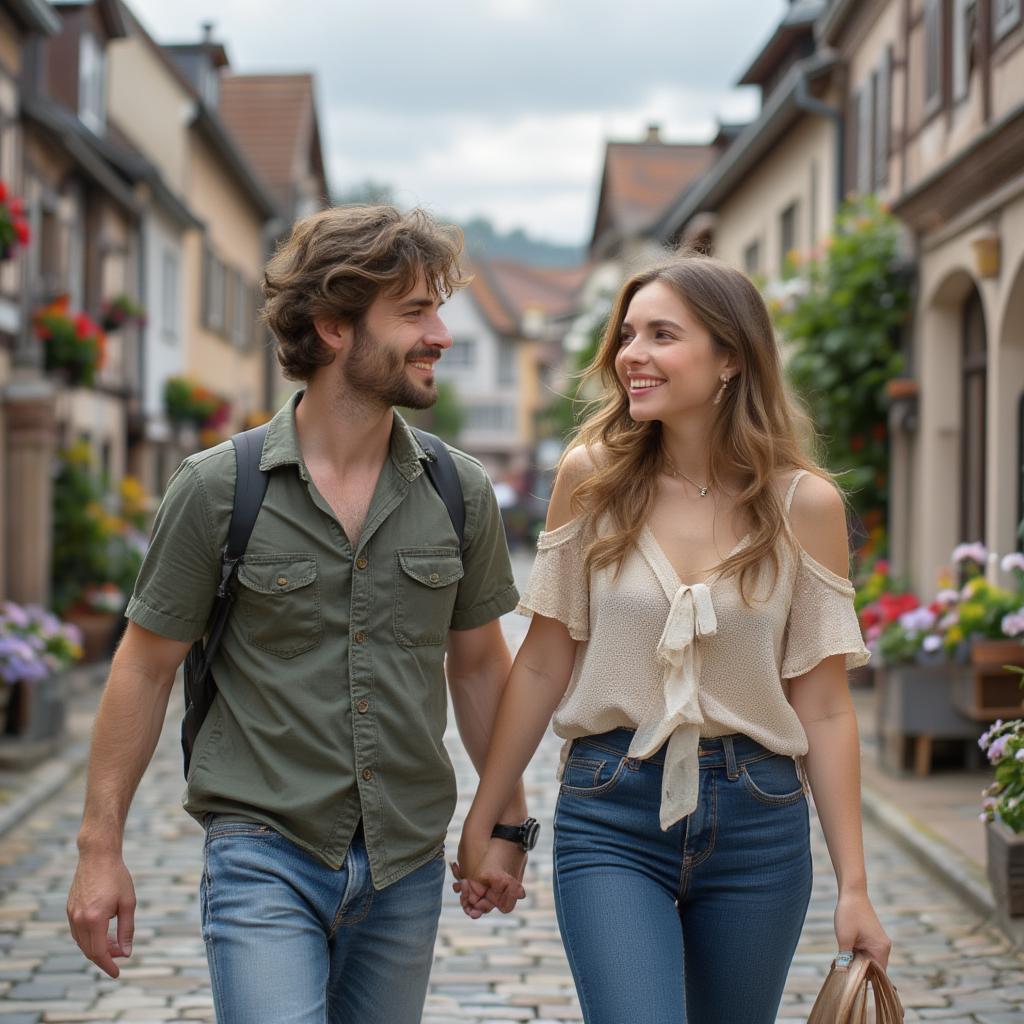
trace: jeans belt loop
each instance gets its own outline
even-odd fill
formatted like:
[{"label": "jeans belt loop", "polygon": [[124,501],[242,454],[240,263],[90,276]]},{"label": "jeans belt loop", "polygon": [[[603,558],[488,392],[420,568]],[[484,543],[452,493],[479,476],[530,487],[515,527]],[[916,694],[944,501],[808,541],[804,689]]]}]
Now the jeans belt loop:
[{"label": "jeans belt loop", "polygon": [[726,760],[727,776],[730,780],[735,780],[739,778],[739,773],[733,739],[733,735],[726,735],[721,738]]}]

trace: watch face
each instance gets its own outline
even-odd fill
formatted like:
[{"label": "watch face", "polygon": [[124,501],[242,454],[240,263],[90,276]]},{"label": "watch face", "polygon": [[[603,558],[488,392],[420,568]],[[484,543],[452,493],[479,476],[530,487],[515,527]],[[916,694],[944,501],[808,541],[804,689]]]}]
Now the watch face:
[{"label": "watch face", "polygon": [[523,846],[526,851],[532,850],[536,845],[539,835],[540,827],[538,822],[534,819],[528,818],[522,827],[523,837]]}]

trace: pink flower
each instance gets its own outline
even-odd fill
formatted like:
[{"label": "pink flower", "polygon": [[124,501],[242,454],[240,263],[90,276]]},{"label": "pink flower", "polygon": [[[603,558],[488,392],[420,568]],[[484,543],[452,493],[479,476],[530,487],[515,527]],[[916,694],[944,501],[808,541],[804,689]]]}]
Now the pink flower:
[{"label": "pink flower", "polygon": [[1001,624],[1002,632],[1008,637],[1014,637],[1024,633],[1024,606],[1016,612],[1008,614],[1003,617]]},{"label": "pink flower", "polygon": [[964,543],[957,545],[953,552],[952,558],[955,564],[959,564],[965,561],[972,561],[979,565],[984,566],[987,560],[988,554],[987,548],[981,541],[972,543]]},{"label": "pink flower", "polygon": [[960,594],[957,590],[949,588],[944,588],[939,591],[936,596],[936,600],[944,607],[957,603],[960,599]]},{"label": "pink flower", "polygon": [[987,754],[990,763],[994,764],[1002,758],[1005,752],[1005,748],[1010,736],[1007,734],[996,738],[989,747]]}]

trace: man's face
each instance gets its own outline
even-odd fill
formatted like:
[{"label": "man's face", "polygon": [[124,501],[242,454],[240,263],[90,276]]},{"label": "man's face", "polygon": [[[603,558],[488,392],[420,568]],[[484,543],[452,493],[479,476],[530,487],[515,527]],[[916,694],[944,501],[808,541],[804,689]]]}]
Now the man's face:
[{"label": "man's face", "polygon": [[380,296],[372,303],[362,323],[355,328],[352,345],[343,367],[344,386],[364,400],[383,405],[421,409],[430,407],[438,399],[433,366],[451,344],[451,337],[439,315],[440,299],[431,293],[421,272],[413,289],[401,297]]}]

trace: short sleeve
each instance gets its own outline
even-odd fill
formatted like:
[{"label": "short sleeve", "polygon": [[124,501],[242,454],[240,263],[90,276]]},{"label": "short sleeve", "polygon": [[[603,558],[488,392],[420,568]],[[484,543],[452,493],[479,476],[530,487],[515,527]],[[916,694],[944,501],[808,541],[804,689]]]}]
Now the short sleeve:
[{"label": "short sleeve", "polygon": [[[489,478],[480,465],[470,463],[476,471],[472,485],[476,493],[471,496],[467,493],[467,541],[462,556],[464,575],[460,583],[450,625],[453,630],[473,629],[488,623],[513,609],[519,596],[515,585],[501,515]],[[464,479],[464,493],[468,490]]]},{"label": "short sleeve", "polygon": [[168,639],[190,642],[199,639],[204,634],[219,576],[219,556],[214,545],[218,531],[214,529],[201,479],[195,466],[185,461],[172,477],[156,515],[151,541],[138,576],[126,613],[129,620]]},{"label": "short sleeve", "polygon": [[801,549],[785,638],[781,677],[793,678],[807,673],[827,657],[845,653],[847,670],[858,667],[868,663],[870,653],[864,644],[854,605],[854,589],[850,581],[833,573]]},{"label": "short sleeve", "polygon": [[584,571],[584,559],[582,519],[577,518],[552,531],[542,533],[538,540],[536,557],[526,591],[515,611],[525,615],[538,614],[558,620],[566,626],[571,637],[579,642],[589,640],[589,583]]}]

